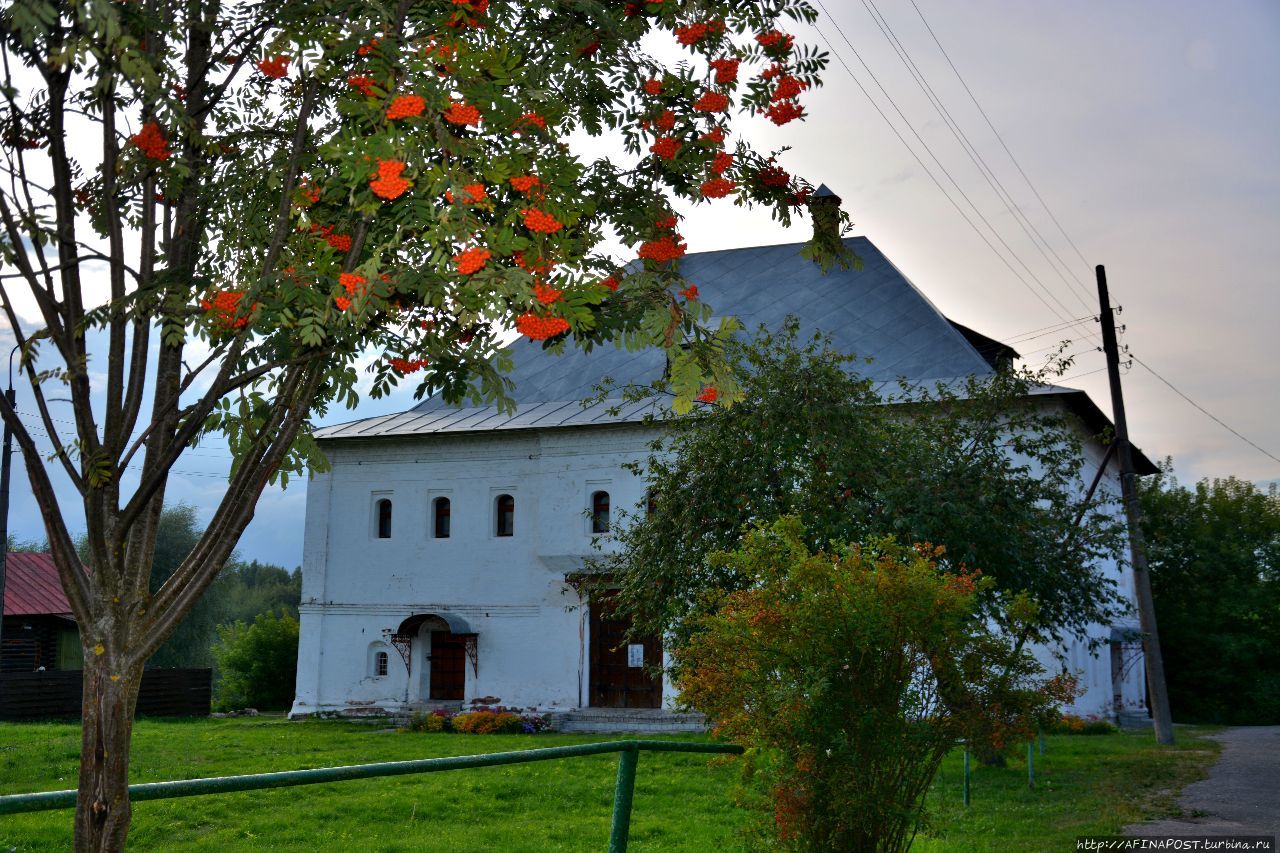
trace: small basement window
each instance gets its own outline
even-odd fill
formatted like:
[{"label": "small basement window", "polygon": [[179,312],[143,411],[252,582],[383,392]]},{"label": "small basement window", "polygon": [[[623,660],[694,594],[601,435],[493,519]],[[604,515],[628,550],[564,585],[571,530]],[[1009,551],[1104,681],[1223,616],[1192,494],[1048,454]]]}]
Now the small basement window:
[{"label": "small basement window", "polygon": [[514,535],[514,497],[508,494],[498,495],[496,502],[496,535],[500,537],[509,537]]},{"label": "small basement window", "polygon": [[451,503],[448,497],[438,497],[433,502],[433,538],[449,538],[451,525]]},{"label": "small basement window", "polygon": [[591,528],[593,533],[607,533],[610,529],[610,497],[608,491],[597,491],[592,496],[591,519]]},{"label": "small basement window", "polygon": [[388,499],[381,499],[376,503],[377,511],[377,538],[383,539],[387,539],[391,538],[392,511],[392,502]]}]

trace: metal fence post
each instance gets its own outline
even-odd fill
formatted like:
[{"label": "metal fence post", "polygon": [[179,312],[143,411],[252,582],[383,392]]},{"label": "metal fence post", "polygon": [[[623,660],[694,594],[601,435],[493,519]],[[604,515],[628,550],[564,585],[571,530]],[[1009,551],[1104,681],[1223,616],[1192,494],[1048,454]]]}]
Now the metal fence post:
[{"label": "metal fence post", "polygon": [[620,752],[616,785],[614,806],[609,847],[609,853],[625,853],[627,848],[639,750],[634,746]]},{"label": "metal fence post", "polygon": [[966,747],[963,754],[963,803],[966,809],[970,806],[971,795],[970,792],[971,788],[970,783],[970,754],[968,748]]}]

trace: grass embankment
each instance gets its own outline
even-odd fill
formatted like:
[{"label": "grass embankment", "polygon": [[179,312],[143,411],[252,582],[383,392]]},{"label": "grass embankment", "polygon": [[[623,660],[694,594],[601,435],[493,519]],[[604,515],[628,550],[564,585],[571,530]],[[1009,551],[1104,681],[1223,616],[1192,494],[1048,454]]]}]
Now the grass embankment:
[{"label": "grass embankment", "polygon": [[[267,850],[312,851],[512,851],[601,850],[607,842],[617,758],[611,755],[490,768],[141,803],[135,805],[130,847],[135,850],[208,851]],[[1027,791],[1025,764],[1015,760],[1007,769],[975,768],[972,808],[962,809],[959,754],[950,757],[928,803],[936,818],[929,837],[916,840],[921,850],[1065,850],[1078,834],[1111,833],[1126,823],[1170,811],[1172,799],[1161,794],[1202,776],[1217,746],[1185,730],[1175,751],[1156,750],[1149,734],[1049,738],[1043,760],[1037,755],[1037,790]],[[608,736],[475,736],[390,733],[365,724],[330,721],[295,723],[262,718],[231,720],[143,720],[135,728],[131,780],[145,782],[532,748],[614,739]],[[701,755],[645,753],[640,758],[630,846],[636,851],[735,850],[744,815],[730,804],[737,765]],[[0,794],[63,789],[75,786],[80,735],[73,724],[0,724]],[[71,844],[70,810],[0,817],[0,850],[67,850]]]}]

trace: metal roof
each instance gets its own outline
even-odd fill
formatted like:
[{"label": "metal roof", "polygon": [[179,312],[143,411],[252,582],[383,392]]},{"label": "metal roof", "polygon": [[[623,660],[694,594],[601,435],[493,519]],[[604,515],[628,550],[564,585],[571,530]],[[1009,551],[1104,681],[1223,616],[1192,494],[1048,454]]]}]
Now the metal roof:
[{"label": "metal roof", "polygon": [[[700,297],[722,315],[737,316],[750,334],[762,324],[776,330],[789,314],[798,317],[802,339],[820,329],[830,335],[835,349],[852,355],[874,359],[863,371],[872,380],[928,381],[993,373],[991,364],[868,239],[859,237],[844,241],[863,260],[861,269],[822,271],[818,265],[799,256],[803,242],[690,254],[682,260],[681,273],[699,287]],[[658,407],[654,402],[625,405],[615,398],[583,409],[580,401],[594,395],[594,386],[607,376],[619,387],[649,384],[663,375],[666,355],[657,348],[631,352],[608,344],[587,353],[569,347],[560,355],[545,351],[540,344],[523,339],[511,345],[513,397],[518,406],[514,415],[500,415],[495,407],[455,407],[434,396],[403,414],[366,419],[317,430],[318,439],[590,425],[637,421]]]},{"label": "metal roof", "polygon": [[71,617],[71,608],[62,587],[51,555],[47,553],[9,552],[6,559],[3,616],[55,615]]}]

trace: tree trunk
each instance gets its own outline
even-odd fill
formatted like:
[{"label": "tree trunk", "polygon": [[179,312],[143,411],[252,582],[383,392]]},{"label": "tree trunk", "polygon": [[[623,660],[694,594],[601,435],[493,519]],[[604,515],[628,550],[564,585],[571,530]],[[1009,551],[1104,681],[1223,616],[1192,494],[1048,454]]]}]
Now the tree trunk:
[{"label": "tree trunk", "polygon": [[111,665],[116,656],[110,649],[95,653],[102,646],[86,649],[83,676],[82,723],[82,746],[75,825],[75,849],[81,853],[99,853],[123,850],[130,825],[131,809],[128,793],[128,772],[132,724],[142,670],[141,664],[126,668]]}]

